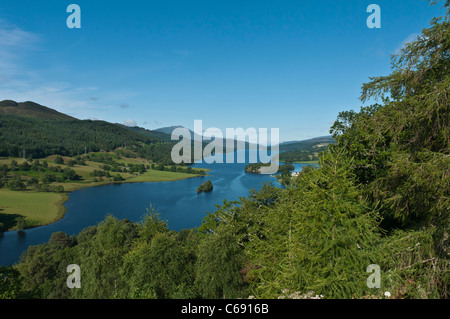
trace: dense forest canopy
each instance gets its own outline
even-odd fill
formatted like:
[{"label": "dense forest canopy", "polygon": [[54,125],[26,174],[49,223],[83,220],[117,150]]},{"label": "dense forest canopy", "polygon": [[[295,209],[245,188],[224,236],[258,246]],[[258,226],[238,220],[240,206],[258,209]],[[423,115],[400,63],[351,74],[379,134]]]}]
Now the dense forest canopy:
[{"label": "dense forest canopy", "polygon": [[142,153],[152,153],[153,149],[161,147],[160,144],[169,144],[170,150],[173,144],[168,142],[170,137],[158,132],[152,135],[136,132],[123,126],[102,121],[79,120],[44,119],[36,117],[28,117],[9,115],[0,115],[0,156],[22,157],[23,150],[34,158],[40,158],[55,154],[67,156],[75,156],[89,152],[114,150],[119,147],[134,147]]},{"label": "dense forest canopy", "polygon": [[69,116],[33,102],[23,102],[19,103],[9,100],[0,101],[0,156],[22,157],[25,152],[26,158],[43,158],[51,155],[76,156],[86,152],[111,151],[121,148],[131,149],[144,158],[163,164],[173,164],[170,156],[170,152],[175,142],[171,142],[170,135],[137,127],[133,127],[96,120],[80,120]]},{"label": "dense forest canopy", "polygon": [[[55,233],[47,244],[30,247],[17,266],[0,269],[3,280],[0,290],[0,297],[77,298],[220,298],[247,297],[270,298],[318,295],[324,298],[384,298],[386,290],[394,298],[448,298],[450,279],[448,238],[450,202],[449,106],[448,97],[450,83],[449,60],[450,33],[448,1],[443,16],[432,20],[429,28],[423,30],[417,41],[408,44],[394,57],[391,74],[373,78],[362,86],[362,101],[378,98],[378,104],[362,107],[360,111],[341,112],[330,130],[337,142],[321,155],[319,168],[311,168],[298,175],[284,190],[267,184],[261,190],[235,202],[226,202],[213,213],[208,213],[200,228],[178,232],[171,231],[152,209],[140,224],[109,217],[99,225],[87,228],[78,235],[70,237],[63,233]],[[83,284],[81,289],[67,289],[65,285],[67,264],[77,263],[82,268]],[[374,264],[381,268],[381,288],[368,288],[366,268]]]}]

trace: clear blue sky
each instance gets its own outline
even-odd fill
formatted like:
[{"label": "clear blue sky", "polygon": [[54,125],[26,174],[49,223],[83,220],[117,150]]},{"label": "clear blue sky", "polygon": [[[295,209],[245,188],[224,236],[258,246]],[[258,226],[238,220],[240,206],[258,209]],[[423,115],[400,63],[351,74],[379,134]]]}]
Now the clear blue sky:
[{"label": "clear blue sky", "polygon": [[[328,134],[329,128],[340,111],[360,108],[361,85],[371,77],[390,73],[390,56],[428,25],[431,18],[443,14],[439,6],[429,6],[426,0],[391,0],[237,1],[233,0],[211,1],[144,1],[60,0],[46,1],[17,0],[0,2],[0,99],[31,100],[82,119],[100,119],[116,123],[128,123],[151,129],[165,126],[182,125],[193,129],[194,119],[203,120],[203,127],[234,128],[279,128],[281,141],[304,139]],[[66,8],[71,2],[81,6],[81,29],[68,29]],[[367,16],[366,8],[373,2],[381,7],[381,29],[369,29],[366,24]]]}]

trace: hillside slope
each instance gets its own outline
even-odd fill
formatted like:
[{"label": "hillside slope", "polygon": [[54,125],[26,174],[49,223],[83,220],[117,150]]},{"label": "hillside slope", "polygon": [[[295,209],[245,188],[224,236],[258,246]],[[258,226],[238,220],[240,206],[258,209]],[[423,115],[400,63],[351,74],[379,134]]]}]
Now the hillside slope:
[{"label": "hillside slope", "polygon": [[155,132],[141,128],[132,128],[119,124],[115,124],[103,121],[81,120],[69,116],[47,107],[31,102],[18,103],[10,100],[0,101],[0,156],[22,156],[24,149],[27,157],[39,158],[56,154],[70,156],[82,154],[86,151],[110,151],[126,145],[147,158],[153,154],[158,154],[158,158],[165,157],[170,157],[170,147],[161,147],[161,145],[169,144],[170,136],[159,132]]},{"label": "hillside slope", "polygon": [[72,120],[77,120],[77,119],[65,114],[59,112],[55,110],[45,106],[43,106],[34,102],[26,101],[28,102],[18,102],[11,100],[4,100],[0,102],[0,115],[4,114],[21,116],[32,117],[44,118],[49,119],[49,118],[53,119]]}]

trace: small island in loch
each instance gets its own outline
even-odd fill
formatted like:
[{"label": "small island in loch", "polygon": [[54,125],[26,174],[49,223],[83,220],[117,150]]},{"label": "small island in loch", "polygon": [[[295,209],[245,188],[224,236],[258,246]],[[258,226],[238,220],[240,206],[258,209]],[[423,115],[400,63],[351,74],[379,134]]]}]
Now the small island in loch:
[{"label": "small island in loch", "polygon": [[213,190],[213,186],[210,180],[207,181],[203,183],[197,188],[196,192],[198,193],[205,192],[209,192]]},{"label": "small island in loch", "polygon": [[[261,163],[255,163],[246,165],[245,168],[245,172],[247,173],[262,174],[262,168],[265,167],[269,167],[270,165],[270,163],[263,163],[259,162]],[[291,171],[295,169],[295,167],[291,164],[287,164],[283,165],[280,165],[278,169],[278,173],[280,172],[287,171]]]}]

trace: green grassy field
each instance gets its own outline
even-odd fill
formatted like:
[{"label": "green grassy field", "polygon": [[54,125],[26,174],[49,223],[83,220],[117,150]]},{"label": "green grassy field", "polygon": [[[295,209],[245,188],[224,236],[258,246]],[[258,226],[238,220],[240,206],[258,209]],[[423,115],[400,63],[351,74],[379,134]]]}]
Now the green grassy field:
[{"label": "green grassy field", "polygon": [[[4,188],[0,190],[0,230],[11,230],[16,228],[17,220],[20,217],[25,217],[26,227],[34,227],[48,224],[56,221],[60,219],[64,216],[65,210],[63,204],[68,198],[67,194],[73,191],[81,188],[97,186],[114,183],[154,182],[173,181],[188,178],[198,177],[200,175],[177,172],[153,170],[150,169],[143,173],[135,173],[121,172],[120,174],[124,179],[123,181],[115,182],[108,178],[96,178],[90,174],[95,170],[101,170],[102,163],[91,161],[86,161],[86,165],[76,165],[71,167],[77,174],[81,176],[81,180],[77,181],[61,182],[55,182],[51,185],[62,185],[65,193],[39,192],[29,189],[25,191],[12,191]],[[120,161],[127,164],[143,164],[148,165],[152,163],[142,158],[122,158]],[[31,171],[15,171],[14,173],[20,175],[25,179],[33,177],[39,177],[40,172]],[[54,164],[54,160],[56,156],[51,156],[39,160],[42,161],[46,160],[49,166],[59,166],[63,169],[69,166],[65,164]],[[0,158],[0,165],[3,164],[9,165],[13,159],[20,165],[24,160],[20,158]],[[69,157],[63,157],[65,163],[72,158]],[[207,169],[193,169],[193,171],[201,170],[210,171]],[[111,171],[111,175],[116,175],[117,173]]]},{"label": "green grassy field", "polygon": [[161,171],[154,170],[150,170],[146,172],[137,176],[132,177],[128,178],[125,182],[152,182],[169,181],[173,181],[187,178],[198,177],[198,175],[183,173],[179,172]]},{"label": "green grassy field", "polygon": [[66,208],[62,205],[67,198],[68,198],[66,194],[35,192],[24,192],[1,189],[0,192],[0,221],[8,229],[14,229],[16,224],[15,219],[22,216],[26,217],[26,227],[33,227],[39,225],[45,225],[54,222],[63,217]]},{"label": "green grassy field", "polygon": [[[113,183],[122,183],[153,182],[174,181],[183,179],[190,178],[198,177],[199,175],[183,173],[179,172],[161,171],[153,170],[148,170],[147,172],[137,175],[126,173],[121,173],[121,175],[126,180],[117,182],[105,181],[96,182],[90,181],[69,182],[61,183],[55,183],[55,185],[63,185],[66,192],[71,192],[80,188],[98,186]],[[201,169],[205,171],[210,171],[205,169]]]}]

